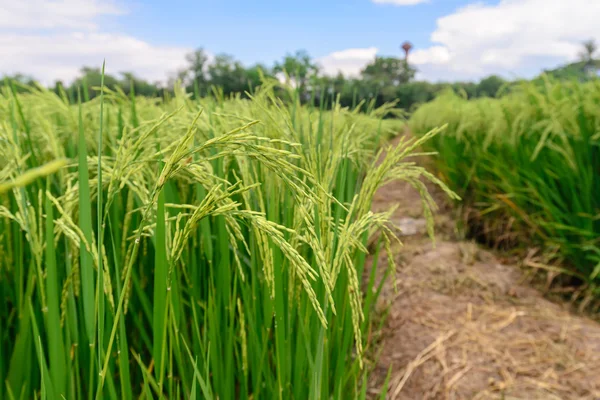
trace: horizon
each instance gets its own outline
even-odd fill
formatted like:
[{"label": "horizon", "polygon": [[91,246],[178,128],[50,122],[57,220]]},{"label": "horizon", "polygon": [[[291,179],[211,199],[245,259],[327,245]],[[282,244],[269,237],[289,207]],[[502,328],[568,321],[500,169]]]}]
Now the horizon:
[{"label": "horizon", "polygon": [[600,15],[600,2],[589,0],[554,1],[530,0],[475,1],[465,0],[335,0],[322,4],[315,0],[280,3],[270,0],[255,4],[247,4],[239,0],[218,1],[206,0],[196,3],[186,0],[179,0],[167,5],[157,0],[26,0],[20,3],[0,0],[0,50],[4,56],[0,61],[0,76],[25,74],[48,86],[58,80],[68,83],[80,76],[81,67],[99,67],[106,58],[107,74],[117,76],[122,72],[130,72],[150,82],[165,82],[185,65],[185,55],[201,47],[211,56],[223,53],[231,55],[246,67],[256,64],[271,66],[286,55],[303,49],[321,66],[323,75],[336,75],[339,70],[347,77],[353,77],[376,56],[402,56],[401,44],[406,40],[414,44],[408,60],[418,71],[416,79],[432,82],[477,81],[486,76],[498,75],[506,79],[529,79],[547,70],[576,61],[583,41],[593,39],[600,41],[600,29],[595,22]]}]

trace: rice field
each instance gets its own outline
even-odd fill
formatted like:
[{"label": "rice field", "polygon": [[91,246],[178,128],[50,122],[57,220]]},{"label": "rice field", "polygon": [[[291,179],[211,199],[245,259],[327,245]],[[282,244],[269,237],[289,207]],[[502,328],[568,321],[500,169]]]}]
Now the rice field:
[{"label": "rice field", "polygon": [[410,121],[411,130],[419,135],[424,134],[431,128],[447,124],[446,129],[426,144],[428,148],[437,151],[436,168],[442,180],[461,196],[470,234],[493,245],[509,248],[526,246],[538,248],[529,266],[567,274],[589,287],[588,295],[600,296],[600,264],[600,80],[584,83],[543,79],[536,82],[523,83],[499,99],[481,99],[470,101],[451,93],[447,93],[416,111]]},{"label": "rice field", "polygon": [[[83,92],[75,106],[66,97],[37,87],[18,94],[13,86],[3,86],[0,97],[0,288],[0,399],[131,399],[135,398],[282,399],[365,398],[371,357],[376,356],[375,334],[380,317],[373,310],[383,283],[375,277],[391,275],[394,262],[365,269],[366,253],[390,251],[396,239],[389,225],[389,213],[372,213],[369,205],[377,188],[393,180],[406,180],[421,192],[431,233],[433,203],[421,179],[439,180],[414,163],[418,147],[437,133],[435,129],[418,140],[407,140],[381,154],[387,139],[403,127],[399,120],[382,118],[391,112],[392,106],[343,108],[334,101],[333,109],[300,106],[297,92],[268,80],[249,99],[214,97],[195,100],[178,87],[171,99],[146,99],[106,90],[89,102]],[[367,248],[367,239],[375,238],[373,248]]]}]

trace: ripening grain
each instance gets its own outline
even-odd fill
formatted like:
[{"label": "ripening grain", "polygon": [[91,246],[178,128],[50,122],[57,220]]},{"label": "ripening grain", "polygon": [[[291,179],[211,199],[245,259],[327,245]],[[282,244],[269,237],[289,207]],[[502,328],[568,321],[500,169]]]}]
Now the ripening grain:
[{"label": "ripening grain", "polygon": [[63,97],[36,88],[18,96],[7,86],[0,97],[0,284],[4,300],[0,306],[0,381],[0,398],[121,398],[291,399],[351,398],[365,396],[360,385],[369,369],[367,358],[372,311],[378,291],[373,272],[366,288],[362,284],[367,238],[377,234],[376,247],[388,248],[395,238],[388,225],[388,215],[371,213],[370,202],[378,187],[397,178],[419,186],[423,170],[406,160],[421,142],[407,141],[389,151],[381,165],[374,164],[377,149],[402,125],[394,120],[381,120],[388,108],[372,109],[366,114],[336,106],[330,111],[301,107],[294,92],[268,81],[249,101],[240,98],[193,101],[180,89],[172,99],[129,98],[121,93],[106,91],[101,97],[74,107]]},{"label": "ripening grain", "polygon": [[587,83],[545,81],[524,84],[499,99],[465,100],[455,95],[447,94],[419,109],[411,119],[411,129],[416,133],[424,134],[433,127],[448,123],[447,129],[427,144],[439,153],[437,167],[444,181],[461,195],[467,208],[476,212],[470,214],[473,233],[495,244],[529,244],[542,245],[541,263],[557,263],[573,266],[572,274],[595,287],[600,280],[600,80]]}]

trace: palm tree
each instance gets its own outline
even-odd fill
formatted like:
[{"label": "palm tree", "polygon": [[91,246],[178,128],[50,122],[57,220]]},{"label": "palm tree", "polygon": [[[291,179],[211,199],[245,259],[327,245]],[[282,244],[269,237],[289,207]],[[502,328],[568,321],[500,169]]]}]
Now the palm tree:
[{"label": "palm tree", "polygon": [[413,47],[411,43],[407,41],[405,41],[401,47],[403,50],[405,54],[405,60],[408,60],[408,56],[410,51],[412,48]]},{"label": "palm tree", "polygon": [[586,63],[586,64],[590,64],[594,59],[594,55],[598,49],[598,47],[594,39],[589,39],[591,40],[587,40],[582,43],[583,47],[583,48],[579,55],[580,59]]},{"label": "palm tree", "polygon": [[414,46],[409,42],[405,41],[401,47],[405,54],[404,60],[402,62],[402,71],[400,75],[400,83],[406,83],[413,79],[416,73],[416,69],[412,67],[408,64],[408,57],[411,50]]}]

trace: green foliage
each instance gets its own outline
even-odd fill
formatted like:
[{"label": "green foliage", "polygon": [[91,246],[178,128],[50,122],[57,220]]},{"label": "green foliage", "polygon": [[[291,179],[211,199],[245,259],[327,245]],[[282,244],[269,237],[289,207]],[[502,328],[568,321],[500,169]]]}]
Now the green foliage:
[{"label": "green foliage", "polygon": [[[55,82],[53,89],[58,96],[66,95],[71,103],[76,103],[78,96],[78,90],[82,91],[83,100],[86,101],[94,98],[100,95],[99,89],[101,85],[103,77],[101,69],[96,68],[82,67],[81,74],[70,86],[65,87],[63,83],[59,81]],[[137,77],[132,72],[122,72],[119,77],[113,76],[108,74],[104,74],[104,86],[112,90],[121,90],[126,94],[134,93],[138,95],[149,97],[154,97],[158,96],[162,93],[162,89],[157,84],[153,84]]]},{"label": "green foliage", "polygon": [[[122,72],[117,76],[105,75],[105,86],[113,90],[119,88],[126,94],[133,93],[147,97],[173,96],[172,88],[180,81],[188,91],[198,97],[216,94],[225,97],[240,95],[244,97],[258,87],[264,77],[271,78],[280,74],[286,75],[295,86],[302,102],[330,108],[337,95],[342,106],[353,107],[363,101],[367,104],[374,102],[375,107],[395,101],[398,107],[410,112],[450,88],[456,93],[467,98],[495,97],[519,84],[493,74],[476,82],[457,82],[435,83],[414,80],[417,71],[406,59],[389,56],[378,56],[362,70],[358,78],[349,78],[340,73],[335,76],[319,76],[320,67],[304,49],[285,56],[271,68],[260,64],[245,66],[231,55],[219,54],[212,58],[201,47],[186,56],[187,66],[174,76],[166,87],[140,79],[130,72]],[[594,40],[583,42],[579,61],[559,68],[545,71],[547,75],[562,80],[577,79],[583,81],[596,77],[600,68],[600,62],[594,58],[598,48]],[[101,71],[96,68],[83,67],[80,75],[71,86],[66,87],[60,82],[56,82],[53,89],[58,95],[66,95],[73,104],[77,101],[77,88],[82,87],[84,100],[92,99],[98,94],[95,88],[100,87]],[[35,82],[33,78],[18,74],[5,78],[16,83],[15,90],[20,93]],[[543,86],[543,79],[538,77],[532,81]]]},{"label": "green foliage", "polygon": [[407,60],[393,57],[383,57],[377,56],[373,62],[365,67],[361,72],[363,78],[372,82],[377,87],[383,88],[406,83],[413,79],[416,73],[416,70],[408,64]]},{"label": "green foliage", "polygon": [[502,78],[496,75],[493,75],[488,77],[481,80],[477,86],[476,93],[476,97],[496,97],[501,88],[506,84],[506,81]]},{"label": "green foliage", "polygon": [[4,76],[4,81],[9,82],[13,85],[15,92],[22,93],[26,91],[28,87],[35,85],[35,80],[33,77],[24,75],[19,73],[16,74]]},{"label": "green foliage", "polygon": [[600,81],[582,82],[559,82],[545,78],[542,83],[522,83],[501,99],[482,99],[468,101],[452,93],[447,93],[419,109],[411,118],[410,125],[414,133],[423,134],[433,127],[448,124],[447,130],[428,143],[430,147],[440,153],[437,168],[443,180],[458,191],[471,213],[471,233],[498,245],[540,244],[545,248],[545,261],[564,263],[572,266],[577,277],[594,285],[600,283],[600,171]]},{"label": "green foliage", "polygon": [[[551,70],[546,70],[545,74],[559,80],[572,80],[587,81],[591,79],[597,78],[600,71],[600,60],[586,60],[576,62]],[[538,77],[537,81],[541,81],[542,79]]]},{"label": "green foliage", "polygon": [[544,74],[535,81],[539,82],[543,80],[543,75],[552,77],[561,80],[573,80],[586,81],[597,78],[600,73],[600,60],[596,59],[596,55],[598,47],[595,41],[592,38],[591,40],[587,40],[582,43],[582,48],[579,55],[579,61],[575,62],[550,70],[545,70]]},{"label": "green foliage", "polygon": [[314,97],[316,103],[321,101],[321,94],[325,92],[328,98],[339,96],[339,100],[342,105],[351,107],[361,101],[373,101],[375,106],[380,106],[387,103],[396,102],[397,107],[409,112],[413,111],[421,105],[433,100],[448,89],[466,98],[494,97],[505,87],[513,85],[495,76],[483,79],[480,83],[468,82],[442,83],[434,83],[423,81],[413,81],[403,84],[378,86],[370,80],[364,78],[354,79],[346,79],[342,74],[333,78],[323,77],[314,80],[317,91]]},{"label": "green foliage", "polygon": [[197,85],[200,87],[205,87],[207,84],[206,74],[206,70],[208,62],[208,57],[204,51],[204,50],[200,48],[186,56],[186,60],[188,63],[188,67],[179,74],[178,78],[185,82],[189,78],[193,85]]},{"label": "green foliage", "polygon": [[225,93],[242,93],[249,90],[253,87],[257,87],[260,83],[260,78],[256,70],[246,70],[240,62],[233,59],[233,57],[225,54],[221,54],[216,56],[214,61],[207,68],[208,80],[210,84],[219,88]]},{"label": "green foliage", "polygon": [[238,94],[245,96],[245,92],[251,92],[259,86],[264,77],[270,77],[271,73],[268,68],[259,64],[251,66],[247,68],[243,66],[241,62],[237,60],[232,56],[227,54],[217,54],[212,61],[203,49],[199,49],[189,54],[185,57],[188,63],[187,67],[180,71],[175,78],[169,83],[169,87],[176,85],[178,81],[185,85],[187,91],[194,94],[197,97],[202,97],[214,94],[215,91],[225,96]]},{"label": "green foliage", "polygon": [[[422,104],[431,100],[448,87],[469,98],[480,97],[494,97],[507,82],[497,76],[490,76],[478,82],[432,83],[414,80],[416,69],[408,63],[406,59],[378,56],[362,70],[358,78],[349,78],[340,73],[335,76],[319,76],[319,65],[303,50],[288,54],[271,68],[258,64],[246,67],[232,56],[227,54],[218,54],[212,58],[200,47],[186,56],[187,66],[174,75],[166,87],[140,79],[130,72],[121,72],[119,76],[105,75],[105,86],[112,90],[121,90],[126,94],[134,94],[149,97],[164,97],[173,95],[172,88],[180,83],[196,97],[217,96],[227,97],[239,95],[246,97],[258,87],[264,78],[287,77],[289,83],[295,86],[301,102],[330,109],[339,95],[339,103],[345,107],[353,107],[364,101],[364,111],[372,101],[376,107],[396,101],[397,106],[407,111],[412,111]],[[56,94],[67,97],[71,103],[77,103],[77,88],[82,88],[83,99],[88,100],[97,97],[101,79],[101,71],[96,68],[83,67],[79,77],[67,88],[60,82],[56,82],[53,89]],[[16,75],[7,79],[16,83],[15,89],[21,92],[34,82],[32,78]],[[278,94],[285,98],[285,93],[277,88]]]},{"label": "green foliage", "polygon": [[[395,238],[389,226],[389,213],[371,213],[371,202],[377,188],[394,180],[404,180],[423,191],[422,178],[436,180],[412,162],[417,147],[437,132],[387,150],[385,157],[376,151],[388,136],[400,130],[398,120],[381,120],[391,107],[371,108],[368,115],[334,104],[331,111],[302,106],[294,92],[270,79],[251,97],[194,99],[179,86],[170,101],[133,97],[107,87],[99,97],[77,105],[49,90],[31,88],[23,95],[5,87],[0,98],[0,285],[3,298],[0,314],[0,398],[130,399],[134,398],[277,399],[364,398],[371,343],[372,315],[381,287],[374,278],[394,272],[393,257],[386,273],[374,264],[367,284],[361,286],[369,237],[375,237],[378,248],[390,250]],[[424,190],[427,217],[433,202]],[[295,101],[282,102],[276,91]]]},{"label": "green foliage", "polygon": [[597,53],[598,47],[596,43],[595,40],[591,39],[583,42],[582,45],[583,49],[580,53],[580,59],[585,62],[591,62],[595,59],[594,58],[596,51]]},{"label": "green foliage", "polygon": [[300,88],[305,88],[308,79],[311,77],[316,75],[319,69],[317,65],[312,60],[309,54],[305,50],[300,50],[293,54],[289,54],[285,56],[282,62],[277,62],[273,69],[273,73],[286,73]]}]

